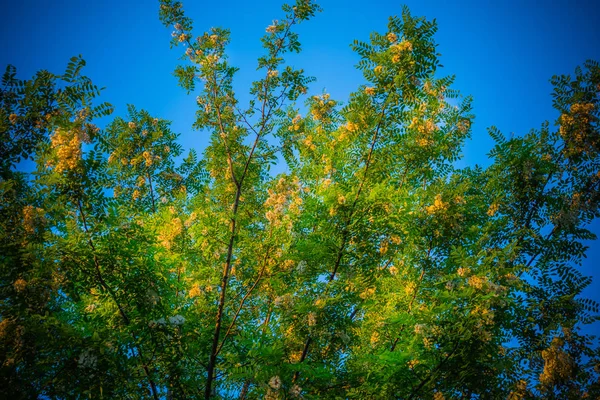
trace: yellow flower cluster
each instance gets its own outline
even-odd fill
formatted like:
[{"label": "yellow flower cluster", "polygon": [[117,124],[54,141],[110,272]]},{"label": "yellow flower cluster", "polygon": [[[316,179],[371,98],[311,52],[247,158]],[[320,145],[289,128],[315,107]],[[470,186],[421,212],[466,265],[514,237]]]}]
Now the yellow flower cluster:
[{"label": "yellow flower cluster", "polygon": [[557,337],[552,340],[550,347],[542,352],[542,357],[544,361],[544,368],[539,377],[540,384],[546,389],[551,390],[555,384],[568,381],[571,377],[574,369],[574,363],[570,355],[563,350],[564,342],[562,338]]},{"label": "yellow flower cluster", "polygon": [[426,210],[428,214],[432,215],[445,210],[448,208],[448,203],[444,202],[442,198],[441,194],[437,194],[434,201],[434,204],[430,206],[425,207]]},{"label": "yellow flower cluster", "polygon": [[416,139],[416,143],[420,146],[423,147],[432,145],[434,143],[433,138],[430,136],[440,128],[430,119],[422,120],[417,117],[413,117],[411,124],[407,127],[410,129],[416,129],[420,136]]},{"label": "yellow flower cluster", "polygon": [[290,361],[290,363],[295,364],[300,362],[302,356],[302,352],[300,351],[295,351],[297,352],[292,352],[289,357]]},{"label": "yellow flower cluster", "polygon": [[188,297],[192,298],[200,296],[202,293],[202,292],[198,284],[196,284],[192,286],[188,293]]},{"label": "yellow flower cluster", "polygon": [[457,130],[463,134],[467,133],[469,130],[471,125],[471,121],[467,119],[463,119],[457,123]]},{"label": "yellow flower cluster", "polygon": [[507,400],[522,400],[526,398],[528,398],[528,391],[527,387],[528,385],[526,381],[524,380],[519,380],[515,385],[515,389],[509,393]]},{"label": "yellow flower cluster", "polygon": [[281,177],[276,185],[275,190],[269,189],[268,192],[269,196],[264,204],[267,210],[265,215],[267,219],[273,226],[277,227],[285,225],[288,230],[291,230],[293,223],[293,217],[298,214],[299,208],[303,201],[300,195],[301,189],[299,179],[295,176],[290,183],[285,177]]},{"label": "yellow flower cluster", "polygon": [[309,326],[311,327],[316,325],[317,322],[316,318],[316,314],[312,312],[310,312],[307,317],[308,325]]},{"label": "yellow flower cluster", "polygon": [[389,247],[389,243],[387,240],[383,240],[380,245],[379,252],[381,255],[385,255],[388,251]]},{"label": "yellow flower cluster", "polygon": [[35,207],[28,205],[23,208],[23,226],[25,230],[28,234],[33,234],[35,231],[36,226],[37,226],[45,220],[44,215],[44,210],[40,208]]},{"label": "yellow flower cluster", "polygon": [[595,109],[595,105],[591,103],[576,103],[570,106],[570,113],[565,113],[561,115],[560,120],[561,125],[559,129],[559,133],[563,138],[567,144],[565,151],[569,156],[579,154],[588,151],[589,148],[593,148],[598,140],[597,136],[591,127],[591,123],[593,119],[592,113]]},{"label": "yellow flower cluster", "polygon": [[9,119],[10,123],[14,125],[15,124],[16,124],[18,118],[17,114],[16,114],[12,113],[14,114],[10,114]]},{"label": "yellow flower cluster", "polygon": [[366,87],[363,92],[369,96],[371,96],[375,95],[375,88],[373,87]]},{"label": "yellow flower cluster", "polygon": [[476,316],[481,319],[481,324],[486,325],[493,325],[494,321],[494,312],[492,311],[488,308],[477,305],[478,306],[475,306],[471,312],[474,316]]},{"label": "yellow flower cluster", "polygon": [[474,275],[468,278],[468,285],[472,287],[480,290],[484,288],[488,282],[488,281],[486,277],[482,277],[475,275]]},{"label": "yellow flower cluster", "polygon": [[395,43],[396,42],[398,38],[396,34],[392,32],[391,32],[386,35],[387,40],[391,43]]},{"label": "yellow flower cluster", "polygon": [[411,296],[415,293],[416,289],[417,286],[415,282],[408,282],[405,287],[404,289],[405,293],[409,296]]},{"label": "yellow flower cluster", "polygon": [[370,342],[371,346],[375,346],[379,343],[380,339],[380,334],[376,331],[374,331],[371,336],[370,338]]},{"label": "yellow flower cluster", "polygon": [[276,20],[274,20],[271,26],[270,24],[266,29],[266,32],[272,34],[276,32],[277,28],[278,21]]},{"label": "yellow flower cluster", "polygon": [[184,223],[185,227],[189,228],[197,218],[197,216],[196,212],[192,212],[189,217]]},{"label": "yellow flower cluster", "polygon": [[267,74],[268,77],[271,78],[277,77],[279,75],[279,71],[277,70],[269,70]]},{"label": "yellow flower cluster", "polygon": [[499,204],[497,203],[492,203],[489,208],[487,212],[487,215],[490,216],[490,217],[495,215],[499,208]]},{"label": "yellow flower cluster", "polygon": [[82,151],[81,146],[82,142],[87,142],[89,139],[84,131],[78,129],[66,130],[58,127],[51,137],[52,148],[56,150],[56,154],[58,159],[55,168],[58,173],[65,171],[73,170],[77,167],[82,155]]},{"label": "yellow flower cluster", "polygon": [[349,121],[348,121],[345,126],[346,129],[350,132],[354,132],[358,131],[359,127],[356,123]]},{"label": "yellow flower cluster", "polygon": [[412,43],[408,41],[404,40],[399,43],[392,46],[391,45],[392,55],[392,62],[395,63],[401,62],[400,61],[403,53],[412,51],[413,49]]},{"label": "yellow flower cluster", "polygon": [[302,119],[301,115],[299,114],[297,114],[292,120],[292,126],[291,124],[288,128],[289,131],[298,131],[301,127],[300,123]]},{"label": "yellow flower cluster", "polygon": [[25,290],[27,286],[27,282],[24,279],[20,278],[13,283],[13,285],[14,289],[18,292],[21,292]]},{"label": "yellow flower cluster", "polygon": [[375,293],[376,288],[367,288],[367,289],[360,293],[359,296],[360,298],[365,299],[372,297]]},{"label": "yellow flower cluster", "polygon": [[324,94],[320,96],[313,96],[313,101],[311,105],[311,113],[314,120],[323,122],[327,122],[328,116],[331,112],[336,103],[335,101],[330,99],[330,94]]},{"label": "yellow flower cluster", "polygon": [[143,157],[145,161],[146,166],[151,166],[153,162],[153,158],[151,154],[148,151],[144,151],[142,154]]},{"label": "yellow flower cluster", "polygon": [[158,237],[158,239],[161,243],[166,249],[170,249],[172,245],[173,240],[182,233],[183,225],[182,221],[178,218],[173,218],[169,223],[164,225],[162,230]]}]

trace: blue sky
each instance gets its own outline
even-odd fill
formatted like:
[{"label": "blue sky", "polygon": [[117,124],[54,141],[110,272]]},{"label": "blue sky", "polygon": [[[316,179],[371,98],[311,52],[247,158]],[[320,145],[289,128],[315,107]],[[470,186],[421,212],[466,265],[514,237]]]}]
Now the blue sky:
[{"label": "blue sky", "polygon": [[[388,16],[401,13],[401,4],[407,4],[414,14],[437,20],[440,28],[436,37],[443,67],[441,74],[456,74],[455,88],[474,97],[475,122],[473,126],[473,136],[464,149],[464,164],[486,164],[491,144],[486,132],[487,127],[494,125],[507,134],[521,134],[540,126],[544,120],[553,121],[557,116],[551,105],[549,78],[555,74],[569,74],[587,59],[600,60],[600,2],[593,0],[520,1],[444,0],[398,2],[385,0],[322,0],[323,13],[298,28],[304,52],[292,58],[294,67],[301,67],[318,79],[311,87],[312,94],[325,89],[336,99],[343,100],[362,82],[361,75],[353,66],[358,60],[348,45],[355,39],[366,40],[371,31],[384,32]],[[82,54],[88,64],[84,72],[98,85],[106,88],[101,99],[115,105],[117,115],[124,115],[126,104],[131,103],[173,123],[173,131],[181,133],[184,146],[202,149],[208,141],[206,133],[191,131],[195,108],[194,95],[189,96],[179,87],[172,73],[181,51],[169,49],[170,31],[158,21],[158,1],[149,0],[101,1],[66,0],[22,0],[6,4],[0,17],[0,69],[9,63],[17,66],[20,78],[27,78],[41,68],[61,74],[71,56]],[[259,2],[183,0],[185,11],[194,19],[196,34],[215,26],[227,27],[232,30],[231,62],[241,68],[235,84],[240,94],[256,76],[256,59],[261,52],[259,39],[273,19],[281,18],[280,1],[264,0]],[[598,277],[586,294],[600,302],[600,272],[593,266],[600,258],[600,244],[589,243],[590,249],[583,267],[584,273]],[[600,223],[594,223],[593,230],[600,234]]]}]

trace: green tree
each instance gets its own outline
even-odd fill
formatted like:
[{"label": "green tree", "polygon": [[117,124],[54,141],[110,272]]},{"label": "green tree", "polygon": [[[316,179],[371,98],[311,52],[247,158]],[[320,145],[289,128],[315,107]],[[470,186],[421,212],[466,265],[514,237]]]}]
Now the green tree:
[{"label": "green tree", "polygon": [[[110,104],[96,102],[101,91],[81,74],[85,61],[75,56],[62,76],[42,71],[29,81],[17,80],[14,67],[7,67],[0,96],[0,197],[0,353],[2,390],[12,398],[323,398],[339,399],[398,398],[580,399],[600,397],[598,346],[595,337],[582,333],[581,326],[597,321],[598,304],[579,295],[591,281],[577,270],[586,249],[581,241],[595,238],[585,226],[600,214],[600,149],[599,122],[600,65],[590,60],[572,76],[554,76],[553,102],[561,118],[523,136],[507,138],[494,128],[489,131],[495,142],[489,168],[456,168],[456,162],[472,123],[471,100],[452,88],[453,78],[440,76],[435,40],[436,23],[412,16],[406,8],[368,42],[353,43],[365,81],[344,104],[324,93],[307,96],[312,78],[286,64],[284,55],[301,50],[295,27],[321,10],[312,0],[299,0],[283,7],[284,18],[267,27],[258,66],[263,78],[251,84],[249,104],[240,104],[233,89],[236,70],[227,59],[229,31],[216,27],[197,37],[179,2],[160,0],[160,21],[173,29],[172,47],[184,47],[183,64],[174,71],[183,88],[198,95],[195,128],[209,131],[212,139],[200,158],[194,149],[185,157],[169,122],[129,105],[126,118],[116,118],[101,130],[93,121],[112,112]],[[34,159],[36,170],[28,174],[18,171],[22,158]],[[285,163],[288,172],[275,175],[269,169],[277,162]]]}]

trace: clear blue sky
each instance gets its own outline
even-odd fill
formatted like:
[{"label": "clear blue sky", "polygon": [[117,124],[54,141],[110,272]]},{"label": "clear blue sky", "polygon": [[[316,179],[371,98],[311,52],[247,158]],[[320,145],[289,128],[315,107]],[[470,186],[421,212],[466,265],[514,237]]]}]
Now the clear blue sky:
[{"label": "clear blue sky", "polygon": [[[373,30],[384,32],[388,16],[401,13],[401,4],[407,4],[414,14],[437,20],[439,25],[437,40],[442,57],[443,73],[457,75],[455,88],[473,96],[476,117],[473,134],[464,151],[465,164],[484,164],[491,144],[485,129],[494,124],[503,132],[521,134],[540,126],[544,120],[554,120],[557,116],[551,106],[549,78],[554,74],[570,73],[587,59],[600,60],[600,2],[596,0],[517,1],[443,0],[397,2],[384,0],[321,0],[324,12],[298,29],[304,52],[293,58],[294,66],[303,68],[318,79],[311,87],[312,92],[328,91],[335,99],[342,100],[361,82],[361,74],[352,67],[358,61],[348,45],[355,39],[366,40]],[[181,51],[169,49],[170,31],[158,22],[158,1],[148,0],[61,0],[19,0],[5,4],[0,19],[0,69],[9,63],[17,66],[20,78],[30,77],[38,68],[61,74],[71,56],[82,54],[88,63],[85,72],[97,85],[106,87],[102,97],[116,106],[116,115],[123,115],[127,102],[173,122],[173,130],[181,134],[184,146],[202,149],[208,141],[205,133],[191,131],[195,108],[194,96],[188,96],[178,86],[172,73]],[[261,52],[259,39],[273,19],[281,18],[280,1],[215,1],[183,0],[184,9],[195,22],[196,34],[218,25],[232,30],[232,42],[229,53],[232,63],[242,68],[236,84],[238,92],[244,91],[255,76],[256,58]],[[586,292],[588,296],[600,301],[600,272],[594,266],[600,259],[600,243],[589,243],[590,249],[584,267],[584,273],[597,277],[594,283]],[[600,234],[600,223],[594,223],[593,230]]]}]

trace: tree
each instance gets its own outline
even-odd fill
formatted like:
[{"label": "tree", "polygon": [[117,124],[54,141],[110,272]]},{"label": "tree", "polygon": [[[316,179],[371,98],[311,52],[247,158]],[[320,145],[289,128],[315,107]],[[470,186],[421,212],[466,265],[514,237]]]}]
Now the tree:
[{"label": "tree", "polygon": [[[598,346],[594,337],[583,333],[580,326],[597,321],[598,304],[579,295],[591,281],[576,269],[587,250],[581,241],[595,237],[585,226],[600,214],[600,139],[598,127],[600,64],[589,61],[571,76],[554,76],[553,105],[561,114],[554,127],[547,123],[523,136],[507,138],[494,128],[489,131],[496,143],[489,168],[456,168],[461,147],[470,134],[471,102],[452,87],[453,77],[439,77],[434,23],[403,9],[401,17],[390,18],[386,31],[354,45],[365,81],[343,105],[325,93],[306,97],[312,78],[284,63],[286,53],[301,51],[295,26],[313,17],[321,9],[311,0],[283,6],[285,18],[267,27],[258,68],[265,76],[252,84],[250,105],[240,105],[232,86],[237,69],[227,62],[228,30],[216,28],[194,38],[192,24],[178,1],[160,0],[160,21],[174,28],[172,46],[185,48],[184,64],[175,70],[183,89],[199,93],[195,128],[210,131],[211,141],[200,159],[193,149],[186,157],[167,121],[129,105],[127,119],[117,118],[100,130],[93,119],[112,113],[109,103],[96,104],[100,90],[81,74],[85,61],[75,56],[62,76],[42,71],[29,81],[17,80],[14,67],[7,67],[1,92],[0,251],[0,354],[3,391],[12,398],[304,398],[541,398],[595,398],[600,395]],[[18,169],[22,158],[35,159],[36,170],[28,175]],[[287,173],[271,174],[270,167],[279,161],[287,166]]]}]

